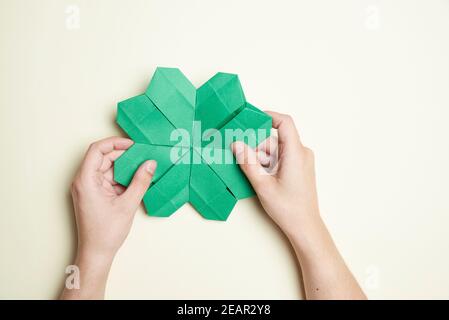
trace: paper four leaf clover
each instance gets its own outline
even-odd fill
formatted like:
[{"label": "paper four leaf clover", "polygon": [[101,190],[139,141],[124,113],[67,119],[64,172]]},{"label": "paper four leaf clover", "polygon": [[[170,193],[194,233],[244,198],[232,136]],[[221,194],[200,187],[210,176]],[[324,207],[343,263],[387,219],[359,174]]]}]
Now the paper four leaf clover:
[{"label": "paper four leaf clover", "polygon": [[[146,160],[153,159],[159,163],[151,185],[142,200],[150,216],[168,217],[188,201],[205,219],[226,220],[238,200],[254,195],[254,191],[232,155],[229,141],[223,138],[229,132],[233,133],[232,141],[245,141],[253,148],[270,135],[271,117],[246,101],[237,75],[225,73],[218,73],[197,90],[178,68],[157,68],[145,93],[118,103],[117,122],[135,143],[114,164],[114,180],[125,186],[129,184],[137,168]],[[189,139],[181,139],[175,132],[183,132]]]}]

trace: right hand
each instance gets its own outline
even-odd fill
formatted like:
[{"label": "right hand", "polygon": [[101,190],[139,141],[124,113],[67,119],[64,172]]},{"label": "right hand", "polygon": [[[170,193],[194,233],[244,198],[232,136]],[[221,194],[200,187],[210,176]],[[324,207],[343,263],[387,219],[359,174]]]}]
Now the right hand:
[{"label": "right hand", "polygon": [[[310,225],[320,220],[316,188],[313,152],[301,143],[295,124],[290,116],[274,112],[266,112],[273,118],[273,128],[277,129],[278,139],[272,136],[262,143],[254,150],[242,142],[233,142],[232,149],[240,166],[252,185],[264,209],[280,228],[288,235],[301,229],[306,231]],[[273,174],[267,173],[265,169],[267,163],[266,159],[274,154],[277,148],[278,162],[277,171]]]},{"label": "right hand", "polygon": [[[232,147],[238,162],[254,188],[264,208],[272,219],[276,222],[290,240],[300,263],[305,293],[308,299],[366,299],[365,295],[339,253],[319,214],[314,167],[314,157],[312,151],[302,145],[297,130],[291,117],[273,112],[269,112],[273,120],[273,127],[278,131],[278,145],[274,137],[262,143],[254,150],[241,142],[234,143]],[[278,170],[272,175],[266,173],[264,169],[268,163],[266,155],[271,156],[277,147],[278,155]]]}]

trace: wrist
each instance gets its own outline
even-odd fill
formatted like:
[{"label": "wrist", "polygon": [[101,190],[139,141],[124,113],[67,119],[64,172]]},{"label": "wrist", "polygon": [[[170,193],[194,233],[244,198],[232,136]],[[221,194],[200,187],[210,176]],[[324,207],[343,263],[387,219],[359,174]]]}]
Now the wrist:
[{"label": "wrist", "polygon": [[289,221],[281,227],[281,229],[290,241],[302,250],[306,250],[314,246],[321,237],[321,235],[326,231],[326,227],[319,213],[315,213],[305,217],[298,217]]},{"label": "wrist", "polygon": [[322,257],[330,256],[335,245],[323,221],[318,214],[314,218],[304,221],[300,228],[291,228],[285,233],[295,250],[295,251],[302,263],[309,261],[322,261]]},{"label": "wrist", "polygon": [[315,233],[317,229],[321,228],[324,224],[318,211],[311,211],[306,214],[299,214],[296,210],[292,210],[292,212],[285,216],[288,218],[283,221],[280,221],[277,223],[283,232],[287,237],[310,237]]},{"label": "wrist", "polygon": [[108,276],[113,259],[113,255],[95,253],[94,251],[78,248],[77,256],[74,265],[78,268],[79,286],[78,291],[67,287],[63,292],[61,299],[103,299]]},{"label": "wrist", "polygon": [[87,266],[91,266],[100,268],[102,267],[106,267],[111,265],[115,255],[114,253],[106,252],[99,252],[95,250],[89,249],[90,248],[79,247],[77,253],[76,260],[76,264]]}]

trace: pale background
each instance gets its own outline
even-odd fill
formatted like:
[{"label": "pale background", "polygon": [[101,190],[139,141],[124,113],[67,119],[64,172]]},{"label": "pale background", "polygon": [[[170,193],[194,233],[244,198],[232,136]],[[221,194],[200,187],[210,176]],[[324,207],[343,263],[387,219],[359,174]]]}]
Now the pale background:
[{"label": "pale background", "polygon": [[[239,74],[248,100],[261,108],[290,113],[296,121],[305,144],[315,151],[320,202],[323,215],[344,257],[370,298],[449,298],[449,1],[374,0],[246,1],[150,1],[72,0],[36,1],[0,0],[0,140],[2,150],[0,160],[0,298],[56,298],[63,284],[66,266],[71,264],[76,241],[72,208],[68,190],[75,171],[88,144],[103,137],[122,134],[114,121],[117,101],[142,93],[157,66],[178,67],[198,86],[219,70]],[[226,223],[203,220],[188,204],[169,219],[150,218],[140,209],[130,236],[114,261],[107,289],[107,298],[302,298],[300,274],[287,241],[261,210],[255,198],[239,202]]]}]

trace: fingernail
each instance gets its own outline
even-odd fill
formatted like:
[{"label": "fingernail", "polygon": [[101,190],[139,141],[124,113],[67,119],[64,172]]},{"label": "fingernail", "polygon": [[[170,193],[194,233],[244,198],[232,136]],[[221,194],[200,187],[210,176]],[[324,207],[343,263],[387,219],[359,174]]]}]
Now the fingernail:
[{"label": "fingernail", "polygon": [[237,141],[239,142],[234,142],[232,146],[233,150],[235,154],[239,154],[243,152],[245,150],[245,146],[243,142]]},{"label": "fingernail", "polygon": [[146,165],[146,169],[148,173],[153,174],[154,174],[157,164],[158,163],[154,160],[149,160]]}]

